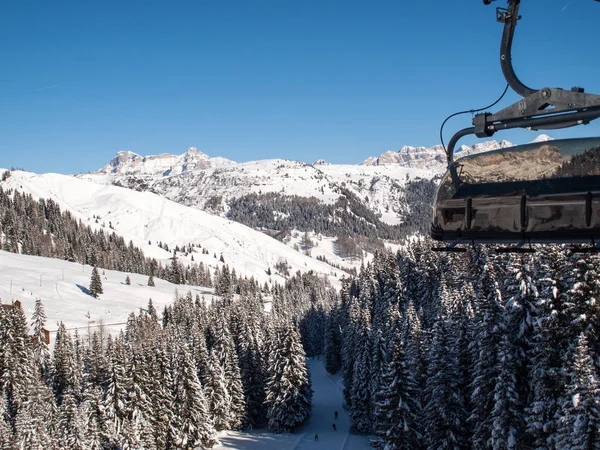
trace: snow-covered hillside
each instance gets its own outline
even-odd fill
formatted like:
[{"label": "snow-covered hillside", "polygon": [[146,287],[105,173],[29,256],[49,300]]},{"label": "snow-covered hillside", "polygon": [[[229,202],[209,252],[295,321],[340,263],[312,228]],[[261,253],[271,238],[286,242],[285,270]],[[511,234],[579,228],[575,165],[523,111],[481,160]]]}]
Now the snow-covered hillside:
[{"label": "snow-covered hillside", "polygon": [[109,172],[105,168],[95,174],[83,174],[77,176],[101,184],[116,184],[142,191],[150,191],[182,204],[204,210],[208,209],[225,214],[227,210],[227,201],[251,193],[262,194],[271,192],[306,197],[314,197],[327,204],[333,204],[340,197],[342,190],[347,189],[361,199],[369,209],[381,215],[383,221],[390,224],[397,224],[400,220],[398,212],[402,210],[400,203],[402,199],[403,191],[402,187],[407,181],[422,178],[430,179],[436,172],[432,170],[401,167],[326,164],[321,163],[312,165],[296,161],[275,159],[271,160],[253,161],[225,166],[204,168],[198,167],[194,170],[178,173],[173,172],[167,176],[152,174],[141,171],[130,172],[125,165],[118,171]]},{"label": "snow-covered hillside", "polygon": [[[83,174],[77,176],[101,184],[115,184],[141,191],[150,191],[184,205],[225,215],[228,210],[228,201],[252,193],[260,194],[275,193],[305,197],[314,197],[324,204],[334,204],[345,189],[350,191],[369,209],[380,216],[382,221],[391,225],[401,223],[407,210],[404,198],[404,186],[408,181],[418,179],[430,179],[444,171],[446,164],[445,154],[441,145],[430,147],[403,146],[399,151],[389,151],[377,157],[370,157],[361,164],[355,165],[330,164],[321,159],[312,164],[296,161],[277,159],[238,163],[222,158],[213,158],[192,148],[182,155],[141,156],[130,152],[121,152],[105,167],[92,174]],[[494,140],[475,144],[471,147],[463,146],[457,149],[457,157],[512,146],[508,141],[498,142]],[[540,135],[534,141],[551,139],[544,135]]]},{"label": "snow-covered hillside", "polygon": [[[20,301],[27,317],[30,318],[33,312],[36,298],[41,299],[47,316],[47,328],[52,332],[56,331],[58,322],[62,321],[68,329],[78,329],[80,334],[86,334],[88,327],[95,328],[103,324],[108,332],[114,333],[123,328],[129,314],[147,306],[151,297],[156,310],[161,312],[164,306],[172,302],[177,288],[181,294],[191,291],[194,297],[198,294],[207,301],[212,300],[212,290],[208,288],[189,286],[178,286],[155,277],[155,287],[147,286],[148,276],[105,270],[100,272],[104,293],[97,298],[92,297],[86,292],[89,287],[92,267],[61,260],[16,254],[0,251],[0,300],[5,304],[9,304],[14,300]],[[130,276],[131,286],[125,283],[126,276]]]},{"label": "snow-covered hillside", "polygon": [[[56,174],[39,175],[20,171],[13,171],[11,176],[4,182],[0,183],[3,189],[13,189],[32,194],[34,198],[52,198],[64,210],[69,210],[74,217],[93,227],[104,227],[107,232],[113,230],[142,249],[147,256],[165,261],[172,255],[156,245],[160,242],[173,248],[194,243],[208,250],[208,254],[196,252],[187,257],[179,253],[180,261],[190,264],[192,255],[196,263],[203,262],[211,268],[221,264],[220,257],[241,276],[254,277],[262,283],[269,280],[281,282],[285,280],[272,269],[278,263],[286,261],[290,272],[313,270],[317,274],[328,277],[335,283],[342,273],[323,262],[311,258],[262,233],[230,220],[179,204],[149,192],[139,192],[117,186],[97,184],[84,179]],[[266,274],[270,267],[274,275]]]}]

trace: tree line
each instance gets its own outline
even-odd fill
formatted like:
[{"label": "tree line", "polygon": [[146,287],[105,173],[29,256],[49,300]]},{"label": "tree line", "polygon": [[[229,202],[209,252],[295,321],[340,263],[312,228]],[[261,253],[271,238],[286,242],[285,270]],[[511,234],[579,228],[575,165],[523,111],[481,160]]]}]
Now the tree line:
[{"label": "tree line", "polygon": [[600,337],[597,330],[600,317],[600,259],[595,255],[575,253],[557,246],[539,247],[535,255],[496,255],[487,247],[470,248],[467,254],[438,254],[430,250],[431,242],[423,241],[409,245],[399,253],[381,252],[364,268],[356,279],[345,282],[338,302],[329,314],[326,335],[326,367],[331,374],[341,371],[345,386],[344,397],[355,433],[375,433],[380,449],[586,449],[600,447],[600,391],[598,381],[600,365]]}]

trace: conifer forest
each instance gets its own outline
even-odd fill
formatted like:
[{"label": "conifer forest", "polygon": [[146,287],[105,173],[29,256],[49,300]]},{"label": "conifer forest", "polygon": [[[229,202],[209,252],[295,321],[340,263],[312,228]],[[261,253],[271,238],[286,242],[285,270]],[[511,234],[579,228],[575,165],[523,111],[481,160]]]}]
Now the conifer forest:
[{"label": "conifer forest", "polygon": [[431,251],[430,241],[412,242],[397,253],[381,252],[352,279],[345,279],[340,293],[312,274],[298,274],[272,289],[272,309],[266,314],[262,298],[267,294],[255,281],[227,276],[214,280],[222,297],[211,304],[190,294],[178,295],[164,311],[157,311],[150,301],[145,309],[131,313],[124,331],[117,336],[106,335],[102,329],[88,333],[71,332],[60,326],[52,353],[43,341],[44,311],[40,300],[32,317],[26,317],[18,306],[0,308],[0,378],[3,384],[0,405],[0,448],[120,449],[168,449],[209,448],[216,444],[216,431],[266,427],[276,433],[292,431],[310,416],[312,392],[306,356],[323,355],[327,372],[343,374],[345,403],[354,433],[373,435],[372,446],[384,449],[586,449],[600,446],[599,384],[600,339],[597,333],[600,259],[595,255],[579,254],[557,246],[540,247],[536,254],[497,255],[487,247],[474,247],[464,254],[439,254]]}]

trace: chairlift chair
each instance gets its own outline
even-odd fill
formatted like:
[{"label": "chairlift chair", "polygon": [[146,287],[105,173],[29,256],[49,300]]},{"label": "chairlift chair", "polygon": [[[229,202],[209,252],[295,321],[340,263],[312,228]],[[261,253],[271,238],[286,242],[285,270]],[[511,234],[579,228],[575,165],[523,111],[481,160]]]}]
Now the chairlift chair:
[{"label": "chairlift chair", "polygon": [[[433,239],[449,244],[451,249],[462,243],[495,243],[523,245],[533,243],[587,243],[593,246],[600,241],[600,137],[544,141],[462,157],[455,160],[454,150],[458,141],[464,136],[475,135],[480,138],[490,137],[497,131],[516,128],[543,130],[562,128],[586,124],[600,116],[600,96],[586,93],[579,86],[568,91],[557,88],[530,89],[517,78],[512,65],[511,50],[514,32],[519,16],[520,0],[508,0],[508,8],[497,8],[497,20],[504,24],[500,55],[502,69],[509,86],[524,98],[494,114],[486,112],[473,116],[473,126],[458,131],[451,139],[446,150],[448,168],[441,181],[435,200],[431,233]],[[485,5],[493,0],[484,0]]]}]

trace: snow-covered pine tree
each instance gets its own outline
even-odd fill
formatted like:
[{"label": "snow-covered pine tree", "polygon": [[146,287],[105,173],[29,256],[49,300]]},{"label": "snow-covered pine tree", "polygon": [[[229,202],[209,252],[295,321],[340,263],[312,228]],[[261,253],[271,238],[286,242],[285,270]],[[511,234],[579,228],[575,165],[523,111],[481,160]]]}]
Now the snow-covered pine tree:
[{"label": "snow-covered pine tree", "polygon": [[7,407],[9,420],[14,421],[17,414],[29,395],[29,383],[33,376],[32,372],[34,369],[31,361],[33,357],[31,339],[28,333],[27,322],[22,308],[19,303],[15,302],[2,317],[3,326],[0,330],[1,354],[3,358],[0,362],[0,372],[3,390],[8,401]]},{"label": "snow-covered pine tree", "polygon": [[9,450],[13,450],[13,438],[12,431],[10,425],[7,421],[7,400],[5,395],[2,389],[0,389],[0,448]]},{"label": "snow-covered pine tree", "polygon": [[227,421],[229,429],[241,429],[246,413],[243,386],[241,380],[239,364],[237,354],[232,337],[222,310],[217,315],[215,327],[215,336],[214,349],[220,364],[224,371],[227,390],[230,400],[230,405],[228,413]]},{"label": "snow-covered pine tree", "polygon": [[89,292],[92,296],[97,298],[99,294],[103,294],[103,288],[100,276],[98,270],[95,265],[92,271],[90,283],[89,288]]},{"label": "snow-covered pine tree", "polygon": [[33,333],[33,354],[36,367],[39,374],[44,377],[49,375],[48,371],[50,360],[50,353],[46,342],[44,329],[46,320],[45,312],[40,298],[36,298],[35,306],[31,325]]},{"label": "snow-covered pine tree", "polygon": [[471,400],[472,409],[469,420],[473,428],[472,444],[474,449],[483,449],[487,448],[492,433],[492,411],[494,407],[494,392],[499,370],[498,358],[504,326],[504,318],[502,300],[494,270],[489,261],[484,264],[479,285],[479,294],[477,300],[475,339],[473,362],[473,380]]},{"label": "snow-covered pine tree", "polygon": [[325,369],[331,374],[335,374],[342,368],[342,338],[340,318],[340,306],[336,303],[330,312],[328,319],[325,340]]},{"label": "snow-covered pine tree", "polygon": [[573,450],[595,449],[600,448],[600,387],[598,377],[590,353],[588,341],[586,336],[582,331],[571,351],[565,367],[568,381],[562,402],[559,406],[558,415],[559,416],[556,437],[557,448],[567,448]]},{"label": "snow-covered pine tree", "polygon": [[86,450],[85,432],[87,431],[86,423],[87,418],[82,417],[79,410],[75,396],[70,391],[66,391],[62,397],[62,402],[58,409],[57,426],[57,437],[60,448],[78,450]]},{"label": "snow-covered pine tree", "polygon": [[279,332],[280,336],[275,346],[268,371],[269,377],[267,384],[267,393],[266,397],[268,424],[270,430],[277,433],[288,432],[305,421],[309,416],[312,403],[312,392],[309,375],[306,363],[306,356],[301,344],[298,330],[292,324],[288,324]]},{"label": "snow-covered pine tree", "polygon": [[[152,408],[152,413],[149,419],[154,440],[158,449],[167,448],[175,448],[176,444],[176,439],[174,427],[175,418],[174,417],[175,404],[174,395],[175,388],[174,371],[169,356],[169,338],[167,338],[167,343],[162,344],[155,347],[151,356],[150,373],[150,379],[152,384],[150,390],[150,401]],[[169,333],[170,329],[164,332]]]},{"label": "snow-covered pine tree", "polygon": [[195,363],[185,344],[181,349],[179,359],[181,367],[176,384],[175,403],[177,411],[176,415],[177,427],[177,445],[181,448],[213,447],[217,442],[215,430],[213,426],[203,388],[197,376]]},{"label": "snow-covered pine tree", "polygon": [[[16,416],[14,423],[16,448],[21,449],[27,449],[42,450],[57,447],[57,441],[54,435],[53,425],[55,420],[55,407],[51,390],[45,384],[39,375],[36,374],[33,367],[31,371],[32,376],[28,381],[28,394],[27,398],[23,403]],[[0,445],[0,448],[4,448],[11,449],[10,445],[6,447]]]},{"label": "snow-covered pine tree", "polygon": [[460,371],[455,336],[452,335],[456,328],[456,324],[450,319],[440,318],[433,328],[427,379],[424,392],[425,402],[423,416],[425,421],[423,425],[425,438],[428,448],[444,449],[467,448],[467,438],[464,427],[467,415],[460,386]]},{"label": "snow-covered pine tree", "polygon": [[524,422],[522,412],[522,406],[518,394],[516,373],[518,366],[514,361],[515,351],[507,334],[502,338],[498,359],[498,377],[494,392],[494,406],[492,412],[492,430],[490,443],[493,450],[510,450],[524,448]]},{"label": "snow-covered pine tree", "polygon": [[352,394],[351,427],[360,433],[367,433],[371,432],[372,426],[372,402],[370,386],[371,374],[371,355],[369,343],[370,341],[370,323],[368,311],[362,311],[356,340],[357,352],[354,364],[351,396]]},{"label": "snow-covered pine tree", "polygon": [[231,399],[227,387],[224,370],[214,350],[211,350],[207,368],[206,383],[205,387],[206,391],[207,403],[214,422],[214,427],[218,430],[228,429],[229,424],[229,420],[231,416]]},{"label": "snow-covered pine tree", "polygon": [[565,382],[562,372],[562,334],[561,329],[568,328],[565,315],[559,313],[566,295],[560,292],[562,273],[564,269],[564,259],[561,252],[554,246],[543,252],[536,264],[538,268],[536,277],[539,285],[539,295],[537,305],[537,319],[533,324],[533,332],[528,357],[529,389],[530,393],[529,402],[525,410],[525,417],[527,424],[527,433],[532,441],[532,448],[539,450],[550,448],[555,448],[555,437],[557,402]]},{"label": "snow-covered pine tree", "polygon": [[107,439],[116,441],[123,427],[124,422],[130,412],[129,395],[128,388],[130,384],[129,374],[127,372],[127,350],[124,341],[123,332],[119,337],[115,339],[110,357],[110,368],[108,384],[103,403],[105,423],[103,427],[107,433]]},{"label": "snow-covered pine tree", "polygon": [[244,322],[242,332],[240,338],[240,349],[239,358],[241,379],[244,391],[248,425],[259,426],[266,423],[265,392],[266,377],[265,370],[265,364],[262,352],[263,346],[263,333],[257,320],[249,320]]},{"label": "snow-covered pine tree", "polygon": [[72,339],[63,322],[61,322],[57,332],[53,357],[53,388],[57,404],[60,406],[63,400],[63,396],[67,394],[75,396],[75,402],[79,401],[82,388],[82,371],[77,359]]},{"label": "snow-covered pine tree", "polygon": [[401,318],[397,315],[394,319],[390,328],[391,339],[387,356],[382,367],[382,373],[380,387],[375,397],[374,404],[374,430],[376,434],[388,450],[405,450],[417,448],[422,441],[419,422],[421,410],[419,387],[412,370],[406,350],[407,343],[402,339]]}]

